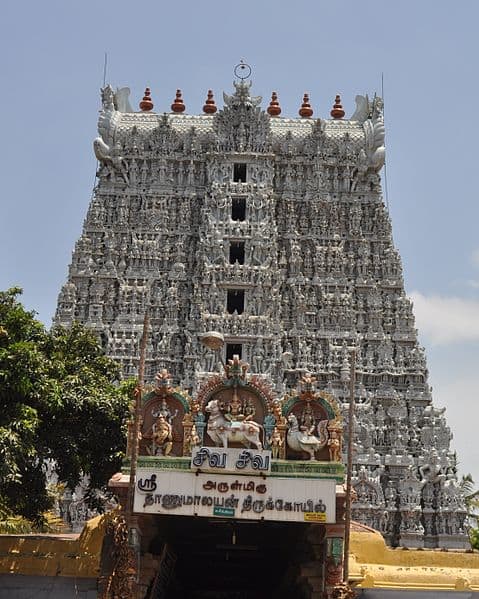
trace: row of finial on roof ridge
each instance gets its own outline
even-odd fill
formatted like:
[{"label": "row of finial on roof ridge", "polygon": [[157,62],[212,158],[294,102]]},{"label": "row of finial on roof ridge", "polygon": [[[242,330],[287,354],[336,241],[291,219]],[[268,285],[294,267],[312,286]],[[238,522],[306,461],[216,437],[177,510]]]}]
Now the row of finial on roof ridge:
[{"label": "row of finial on roof ridge", "polygon": [[[311,106],[308,93],[304,93],[302,104],[298,112],[300,117],[305,118],[309,118],[313,116],[313,110]],[[278,99],[277,92],[273,91],[270,103],[267,109],[268,114],[273,117],[278,117],[281,113],[281,108]],[[203,112],[206,114],[214,114],[217,110],[212,89],[207,91],[207,97],[203,106]],[[144,112],[148,112],[152,110],[154,106],[151,96],[151,91],[148,86],[145,90],[143,99],[139,104],[140,110]],[[341,119],[345,116],[345,112],[342,106],[340,95],[337,93],[333,107],[330,113],[332,118],[337,119]],[[182,92],[178,89],[174,100],[171,106],[172,113],[183,113],[186,109],[182,96]]]}]

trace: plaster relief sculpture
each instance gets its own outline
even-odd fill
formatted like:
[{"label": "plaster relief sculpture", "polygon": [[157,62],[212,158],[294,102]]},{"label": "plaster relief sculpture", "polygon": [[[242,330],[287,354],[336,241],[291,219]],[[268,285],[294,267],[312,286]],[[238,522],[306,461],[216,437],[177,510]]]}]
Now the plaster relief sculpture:
[{"label": "plaster relief sculpture", "polygon": [[159,415],[154,424],[152,429],[153,449],[153,455],[162,455],[167,456],[171,452],[172,446],[172,426],[163,415]]},{"label": "plaster relief sculpture", "polygon": [[300,428],[296,417],[293,413],[288,418],[289,429],[287,435],[287,441],[288,445],[292,450],[302,452],[309,454],[309,460],[315,460],[315,453],[324,447],[327,442],[327,437],[325,434],[321,439],[312,434],[314,430],[314,426],[308,428],[304,426]]},{"label": "plaster relief sculpture", "polygon": [[385,135],[385,131],[383,115],[383,104],[381,98],[375,97],[372,104],[372,112],[371,119],[364,121],[363,125],[365,130],[366,140],[366,150],[369,161],[369,165],[376,171],[380,170],[384,164],[385,158],[385,149],[384,145]]},{"label": "plaster relief sculpture", "polygon": [[284,444],[284,440],[277,426],[275,426],[271,435],[269,442],[272,452],[272,459],[278,459],[281,454],[281,450]]},{"label": "plaster relief sculpture", "polygon": [[129,183],[125,160],[120,156],[115,155],[111,148],[105,143],[101,137],[97,137],[93,143],[94,151],[95,155],[99,162],[111,167],[114,171],[118,171],[121,175],[125,183],[128,185]]},{"label": "plaster relief sculpture", "polygon": [[117,88],[114,96],[114,101],[115,107],[119,112],[128,113],[133,113],[134,111],[129,101],[130,92],[130,88],[126,87]]},{"label": "plaster relief sculpture", "polygon": [[257,423],[252,420],[229,420],[222,414],[217,400],[211,400],[207,405],[205,409],[210,415],[207,427],[207,432],[215,444],[224,447],[228,447],[228,443],[232,442],[241,443],[248,447],[252,445],[261,450],[263,447],[260,437],[263,428]]},{"label": "plaster relief sculpture", "polygon": [[327,442],[329,453],[330,461],[339,462],[341,461],[341,441],[338,432],[335,430],[331,430],[329,438]]}]

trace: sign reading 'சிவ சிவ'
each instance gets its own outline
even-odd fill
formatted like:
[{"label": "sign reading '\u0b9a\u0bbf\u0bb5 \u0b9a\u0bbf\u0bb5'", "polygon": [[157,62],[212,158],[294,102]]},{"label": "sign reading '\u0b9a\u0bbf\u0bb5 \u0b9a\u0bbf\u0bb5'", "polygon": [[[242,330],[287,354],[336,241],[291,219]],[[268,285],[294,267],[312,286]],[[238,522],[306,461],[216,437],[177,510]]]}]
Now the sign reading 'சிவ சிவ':
[{"label": "sign reading '\u0b9a\u0bbf\u0bb5 \u0b9a\u0bbf\u0bb5'", "polygon": [[156,470],[152,468],[138,468],[135,488],[134,511],[138,513],[211,517],[230,517],[236,519],[334,523],[336,518],[335,507],[335,480],[250,476],[237,476],[233,474],[217,474]]},{"label": "sign reading '\u0b9a\u0bbf\u0bb5 \u0b9a\u0bbf\u0bb5'", "polygon": [[230,448],[206,447],[198,447],[193,450],[191,460],[191,468],[194,470],[200,470],[203,472],[214,472],[218,473],[229,472],[240,474],[256,474],[270,473],[271,469],[271,450],[261,450]]}]

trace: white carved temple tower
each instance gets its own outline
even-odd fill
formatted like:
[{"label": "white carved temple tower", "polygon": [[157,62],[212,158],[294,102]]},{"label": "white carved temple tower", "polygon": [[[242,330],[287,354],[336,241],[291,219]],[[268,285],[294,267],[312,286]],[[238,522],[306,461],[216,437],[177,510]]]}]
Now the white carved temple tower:
[{"label": "white carved temple tower", "polygon": [[224,107],[218,111],[210,91],[201,116],[187,115],[179,90],[169,113],[155,113],[148,89],[137,113],[129,106],[127,89],[104,88],[95,151],[99,161],[98,182],[58,305],[55,322],[66,326],[76,319],[99,333],[107,354],[121,362],[125,376],[135,375],[144,313],[148,308],[152,330],[147,343],[146,379],[151,380],[164,367],[192,396],[207,376],[219,368],[218,356],[201,346],[200,335],[213,329],[225,335],[224,360],[236,354],[283,399],[307,372],[314,376],[317,389],[326,391],[338,401],[347,422],[351,347],[357,347],[357,408],[353,479],[357,496],[352,518],[380,530],[391,545],[418,547],[466,547],[468,542],[464,527],[466,512],[457,484],[455,457],[448,448],[452,437],[442,411],[433,407],[424,352],[418,343],[411,303],[405,293],[400,258],[393,242],[389,215],[384,205],[379,174],[384,162],[384,128],[381,99],[358,96],[356,112],[346,120],[338,96],[329,119],[315,119],[306,94],[298,118],[282,118],[276,93],[265,111],[261,107],[261,98],[252,96],[250,83],[239,78],[232,95],[224,95]]}]

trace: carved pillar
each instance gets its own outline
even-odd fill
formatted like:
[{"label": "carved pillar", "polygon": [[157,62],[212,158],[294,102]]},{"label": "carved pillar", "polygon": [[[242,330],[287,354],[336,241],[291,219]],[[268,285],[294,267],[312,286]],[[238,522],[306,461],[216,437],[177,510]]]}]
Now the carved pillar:
[{"label": "carved pillar", "polygon": [[206,422],[205,421],[204,416],[202,413],[198,413],[195,419],[195,424],[196,428],[200,441],[200,445],[204,445],[204,434],[206,426]]},{"label": "carved pillar", "polygon": [[129,529],[124,517],[121,513],[114,517],[107,525],[102,557],[101,571],[98,581],[99,592],[97,596],[103,599],[139,599],[144,596],[138,587],[137,582],[139,563],[139,536],[133,547],[128,540]]},{"label": "carved pillar", "polygon": [[191,414],[187,413],[184,417],[182,421],[183,431],[183,444],[182,455],[185,456],[191,455],[192,442],[192,438],[191,434],[193,426],[193,420]]},{"label": "carved pillar", "polygon": [[[324,555],[324,597],[330,598],[333,597],[333,592],[335,588],[343,582],[343,563],[344,541],[344,524],[331,524],[325,526]],[[338,517],[337,522],[342,522]]]}]

